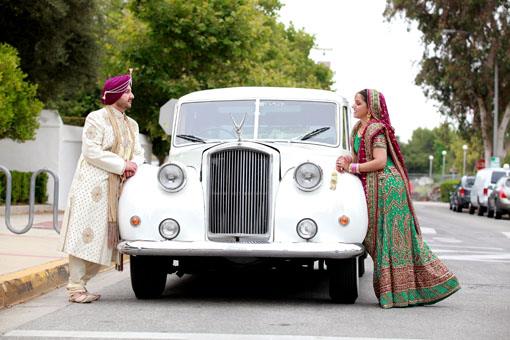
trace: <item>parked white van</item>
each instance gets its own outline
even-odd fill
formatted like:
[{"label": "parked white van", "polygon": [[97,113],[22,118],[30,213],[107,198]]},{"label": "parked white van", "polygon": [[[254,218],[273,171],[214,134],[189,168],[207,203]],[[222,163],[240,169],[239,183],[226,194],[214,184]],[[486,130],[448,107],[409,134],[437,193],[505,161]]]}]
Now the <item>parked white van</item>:
[{"label": "parked white van", "polygon": [[475,181],[472,188],[471,187],[469,213],[474,214],[475,210],[478,210],[478,215],[481,216],[487,211],[488,202],[488,198],[492,191],[497,181],[504,176],[508,176],[510,173],[510,169],[504,168],[486,168],[478,171],[476,175]]}]

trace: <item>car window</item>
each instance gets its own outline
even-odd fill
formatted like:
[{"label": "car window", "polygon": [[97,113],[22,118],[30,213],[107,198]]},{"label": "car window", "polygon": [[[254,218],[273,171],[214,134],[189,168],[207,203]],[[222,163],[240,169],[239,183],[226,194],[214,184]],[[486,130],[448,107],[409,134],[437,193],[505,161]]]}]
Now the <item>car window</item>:
[{"label": "car window", "polygon": [[499,179],[507,175],[506,174],[505,172],[498,171],[494,171],[491,176],[491,184],[495,184]]},{"label": "car window", "polygon": [[468,188],[472,187],[475,181],[475,177],[470,177],[466,178],[466,180],[465,187]]},{"label": "car window", "polygon": [[254,128],[255,100],[248,101],[221,101],[205,102],[185,103],[181,105],[175,141],[176,145],[189,143],[189,140],[181,138],[178,135],[188,135],[197,137],[204,140],[237,140],[237,136],[234,132],[234,122],[239,125],[245,118],[241,136],[244,139],[252,139]]},{"label": "car window", "polygon": [[[259,139],[274,140],[293,140],[298,141],[302,139],[308,141],[337,145],[337,130],[337,107],[336,103],[322,102],[279,100],[260,100],[258,136]],[[309,133],[313,133],[308,137],[302,138]],[[314,135],[313,132],[322,131]]]}]

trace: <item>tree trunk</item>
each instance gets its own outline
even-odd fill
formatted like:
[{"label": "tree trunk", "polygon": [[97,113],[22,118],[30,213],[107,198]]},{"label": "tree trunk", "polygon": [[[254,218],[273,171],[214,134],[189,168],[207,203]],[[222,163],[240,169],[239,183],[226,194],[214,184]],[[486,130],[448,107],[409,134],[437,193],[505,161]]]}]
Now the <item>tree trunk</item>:
[{"label": "tree trunk", "polygon": [[497,143],[495,150],[495,154],[501,158],[501,160],[506,156],[505,143],[504,144],[505,139],[505,135],[507,130],[508,125],[510,121],[510,100],[506,105],[503,117],[500,124],[498,128]]},{"label": "tree trunk", "polygon": [[482,136],[484,151],[484,157],[486,164],[488,168],[490,160],[492,148],[492,144],[491,137],[488,132],[488,119],[489,119],[487,110],[484,101],[481,97],[477,97],[478,107],[479,107],[481,124]]}]

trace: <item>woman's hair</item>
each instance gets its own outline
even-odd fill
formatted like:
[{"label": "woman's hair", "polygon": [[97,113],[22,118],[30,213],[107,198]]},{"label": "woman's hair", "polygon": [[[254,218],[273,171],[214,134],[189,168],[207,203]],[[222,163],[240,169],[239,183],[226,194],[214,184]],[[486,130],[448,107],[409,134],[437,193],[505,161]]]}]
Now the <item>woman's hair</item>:
[{"label": "woman's hair", "polygon": [[367,89],[363,89],[363,90],[356,92],[359,94],[364,98],[362,99],[366,102],[364,103],[368,103],[368,91]]}]

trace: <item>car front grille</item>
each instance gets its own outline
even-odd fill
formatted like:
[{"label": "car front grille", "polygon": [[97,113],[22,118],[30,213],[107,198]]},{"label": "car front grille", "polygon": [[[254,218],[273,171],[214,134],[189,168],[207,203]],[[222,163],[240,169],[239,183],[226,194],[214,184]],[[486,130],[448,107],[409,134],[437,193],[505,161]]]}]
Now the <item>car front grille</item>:
[{"label": "car front grille", "polygon": [[221,150],[210,155],[209,174],[209,202],[208,206],[209,228],[209,237],[225,240],[230,236],[237,237],[237,241],[242,237],[249,237],[267,235],[269,230],[271,174],[271,158],[269,154],[253,149],[238,148]]}]

